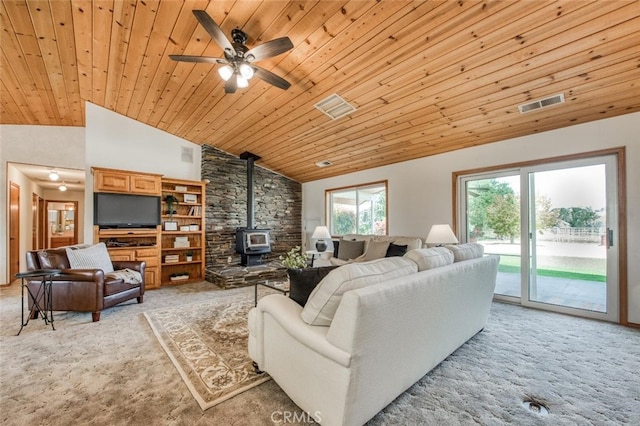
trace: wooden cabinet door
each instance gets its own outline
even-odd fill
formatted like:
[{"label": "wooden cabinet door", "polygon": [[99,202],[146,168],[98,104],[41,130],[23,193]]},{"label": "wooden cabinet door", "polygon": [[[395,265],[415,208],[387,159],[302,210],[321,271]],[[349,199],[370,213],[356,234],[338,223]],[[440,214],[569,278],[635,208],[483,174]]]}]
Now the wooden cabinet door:
[{"label": "wooden cabinet door", "polygon": [[130,174],[107,171],[96,171],[94,175],[95,182],[94,183],[94,192],[129,192],[130,188]]},{"label": "wooden cabinet door", "polygon": [[159,288],[160,286],[159,267],[145,267],[145,289]]},{"label": "wooden cabinet door", "polygon": [[130,190],[135,193],[139,193],[157,195],[161,194],[161,180],[159,176],[133,175],[131,175]]}]

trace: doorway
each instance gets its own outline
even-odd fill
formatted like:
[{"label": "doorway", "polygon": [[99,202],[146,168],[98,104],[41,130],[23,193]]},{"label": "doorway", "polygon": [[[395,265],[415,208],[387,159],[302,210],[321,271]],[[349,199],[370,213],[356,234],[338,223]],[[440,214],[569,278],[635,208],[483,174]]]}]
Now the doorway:
[{"label": "doorway", "polygon": [[45,248],[54,248],[78,244],[78,233],[77,220],[78,202],[74,201],[48,201],[46,203],[47,218],[46,235]]},{"label": "doorway", "polygon": [[9,282],[11,282],[15,279],[15,275],[20,272],[20,186],[13,182],[10,182],[10,192],[9,205],[10,209],[9,216]]},{"label": "doorway", "polygon": [[458,224],[467,241],[478,241],[484,245],[486,253],[499,254],[501,258],[495,294],[495,298],[516,302],[526,306],[617,322],[620,318],[619,312],[620,298],[619,268],[618,183],[617,156],[612,154],[561,161],[553,161],[478,174],[460,175],[458,184],[460,204]]}]

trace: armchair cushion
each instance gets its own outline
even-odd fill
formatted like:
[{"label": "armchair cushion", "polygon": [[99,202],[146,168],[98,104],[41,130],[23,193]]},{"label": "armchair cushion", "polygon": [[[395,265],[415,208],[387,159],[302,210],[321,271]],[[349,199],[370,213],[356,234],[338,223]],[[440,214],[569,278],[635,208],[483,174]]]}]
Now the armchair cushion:
[{"label": "armchair cushion", "polygon": [[105,243],[99,243],[89,247],[78,249],[66,248],[66,254],[69,261],[69,265],[71,269],[101,269],[106,274],[114,271],[113,265],[106,247]]}]

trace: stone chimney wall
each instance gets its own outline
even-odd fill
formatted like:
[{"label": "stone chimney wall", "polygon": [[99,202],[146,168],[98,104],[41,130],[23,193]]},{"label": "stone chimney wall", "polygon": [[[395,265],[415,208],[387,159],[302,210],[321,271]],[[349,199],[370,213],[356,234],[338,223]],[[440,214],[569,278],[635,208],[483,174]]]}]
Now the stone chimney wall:
[{"label": "stone chimney wall", "polygon": [[[206,269],[240,264],[240,255],[235,252],[235,232],[237,227],[246,227],[247,203],[246,161],[204,144],[202,150],[202,180],[210,180],[206,187]],[[263,256],[264,261],[276,260],[293,247],[302,244],[302,187],[300,183],[263,168],[259,160],[255,163],[254,174],[255,212],[255,227],[271,229],[271,253]]]}]

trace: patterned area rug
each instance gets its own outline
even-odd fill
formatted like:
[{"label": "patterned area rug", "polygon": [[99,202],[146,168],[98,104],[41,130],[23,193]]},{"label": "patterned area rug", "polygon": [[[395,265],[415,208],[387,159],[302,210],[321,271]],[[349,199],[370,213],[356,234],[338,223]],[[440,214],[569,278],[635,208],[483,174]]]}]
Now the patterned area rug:
[{"label": "patterned area rug", "polygon": [[248,335],[247,320],[249,310],[254,306],[253,293],[235,293],[228,296],[218,297],[208,302],[151,311],[144,314],[158,340],[177,369],[189,389],[203,411],[270,379],[266,373],[257,374],[248,355],[247,346]]}]

